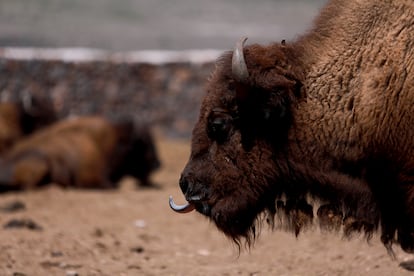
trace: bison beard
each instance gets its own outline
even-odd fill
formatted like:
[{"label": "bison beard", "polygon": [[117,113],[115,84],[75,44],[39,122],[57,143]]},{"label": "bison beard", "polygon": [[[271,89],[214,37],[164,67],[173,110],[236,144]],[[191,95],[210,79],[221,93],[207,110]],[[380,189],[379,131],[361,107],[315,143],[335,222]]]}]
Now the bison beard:
[{"label": "bison beard", "polygon": [[403,250],[414,254],[414,88],[413,69],[414,51],[411,43],[414,39],[414,8],[411,1],[381,1],[331,0],[316,19],[314,28],[292,43],[276,43],[266,46],[254,45],[244,46],[246,39],[241,39],[232,53],[226,53],[218,60],[216,68],[208,82],[199,117],[192,134],[191,155],[180,177],[180,187],[189,204],[178,206],[170,199],[171,208],[182,213],[194,209],[212,219],[220,230],[239,243],[244,238],[250,246],[256,235],[257,223],[264,220],[263,213],[267,213],[269,223],[293,231],[297,236],[302,229],[317,221],[324,230],[341,230],[348,236],[355,232],[364,232],[369,239],[375,230],[381,228],[381,240],[391,253],[393,243],[399,243]]},{"label": "bison beard", "polygon": [[[314,206],[324,202],[317,211],[317,217],[322,230],[342,230],[347,237],[356,232],[363,232],[369,239],[378,226],[379,220],[379,212],[378,207],[367,184],[345,175],[334,172],[322,172],[315,169],[301,167],[290,160],[282,158],[276,163],[272,163],[270,155],[263,150],[265,144],[260,144],[260,156],[249,156],[248,161],[238,160],[237,169],[233,170],[229,167],[222,168],[219,173],[214,173],[215,169],[208,166],[214,162],[199,163],[194,161],[187,165],[181,177],[180,185],[189,203],[178,207],[170,197],[170,207],[176,211],[189,212],[195,209],[199,212],[213,220],[216,226],[239,245],[243,239],[250,246],[256,237],[257,231],[265,220],[272,226],[293,232],[297,237],[302,230],[314,225]],[[209,172],[202,179],[194,180],[193,171],[200,172]],[[240,177],[238,173],[246,171],[251,172]],[[214,187],[203,185],[203,183],[215,183]],[[279,182],[275,185],[274,180],[278,178]],[[261,164],[255,167],[251,164]],[[252,153],[257,149],[251,148]],[[335,203],[329,203],[332,199]]]}]

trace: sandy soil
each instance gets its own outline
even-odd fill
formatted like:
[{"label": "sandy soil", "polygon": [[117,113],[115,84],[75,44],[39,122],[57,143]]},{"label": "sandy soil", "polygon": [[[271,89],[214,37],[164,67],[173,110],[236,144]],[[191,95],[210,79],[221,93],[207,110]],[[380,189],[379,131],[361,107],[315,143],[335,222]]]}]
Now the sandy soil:
[{"label": "sandy soil", "polygon": [[[411,266],[413,257],[397,251],[397,260],[392,260],[376,236],[369,244],[362,239],[357,237],[350,241],[344,240],[338,235],[321,233],[317,230],[305,233],[297,239],[291,234],[278,231],[272,232],[264,226],[256,245],[250,250],[243,250],[239,255],[237,248],[227,239],[207,220],[195,212],[185,215],[173,213],[168,206],[168,197],[171,193],[179,204],[183,199],[177,184],[180,172],[188,158],[190,144],[182,141],[159,139],[158,144],[164,167],[153,176],[154,181],[160,185],[162,189],[136,189],[133,179],[126,179],[119,190],[107,191],[64,190],[54,186],[42,190],[15,194],[5,194],[0,196],[0,205],[3,206],[17,200],[25,204],[26,209],[14,212],[0,212],[0,275],[178,275],[381,275],[413,275],[401,266]],[[5,228],[4,225],[12,220],[29,219],[42,228]]]}]

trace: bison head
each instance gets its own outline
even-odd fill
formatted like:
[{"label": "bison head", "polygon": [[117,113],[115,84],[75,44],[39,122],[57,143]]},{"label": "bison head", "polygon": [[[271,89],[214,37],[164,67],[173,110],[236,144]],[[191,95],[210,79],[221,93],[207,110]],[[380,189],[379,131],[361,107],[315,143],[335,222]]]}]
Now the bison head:
[{"label": "bison head", "polygon": [[149,126],[136,123],[133,119],[127,118],[120,118],[116,124],[116,132],[118,136],[118,141],[116,149],[111,157],[111,163],[113,167],[113,170],[110,176],[111,181],[114,183],[118,182],[124,175],[129,175],[138,179],[141,186],[151,186],[152,184],[149,178],[150,174],[161,166],[161,163],[158,156],[156,145]]},{"label": "bison head", "polygon": [[217,63],[217,66],[207,85],[207,93],[202,103],[199,117],[192,134],[192,145],[190,159],[183,171],[180,180],[180,186],[189,204],[179,207],[170,198],[170,205],[175,211],[184,212],[194,209],[212,219],[218,228],[237,242],[243,237],[249,243],[255,235],[255,223],[259,214],[266,209],[273,210],[276,196],[279,192],[274,183],[276,179],[280,180],[278,175],[275,155],[283,156],[292,115],[291,110],[300,91],[303,73],[295,63],[297,59],[294,50],[284,43],[271,45],[267,47],[256,45],[244,47],[245,38],[240,40],[233,52],[224,54]]}]

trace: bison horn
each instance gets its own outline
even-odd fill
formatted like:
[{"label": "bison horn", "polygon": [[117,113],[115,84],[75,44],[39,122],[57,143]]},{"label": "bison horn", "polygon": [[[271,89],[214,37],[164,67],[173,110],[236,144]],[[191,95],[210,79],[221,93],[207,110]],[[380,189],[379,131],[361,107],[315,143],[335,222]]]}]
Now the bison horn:
[{"label": "bison horn", "polygon": [[33,95],[29,94],[31,93],[26,91],[22,93],[22,103],[24,111],[28,114],[32,116],[36,116],[39,115],[39,109],[36,109],[36,103],[34,100]]},{"label": "bison horn", "polygon": [[243,51],[244,44],[247,39],[247,37],[242,37],[237,43],[235,48],[233,52],[232,61],[232,72],[233,78],[237,81],[242,83],[246,81],[249,76],[248,70],[247,67],[244,56]]},{"label": "bison horn", "polygon": [[33,100],[32,96],[29,92],[25,91],[22,95],[22,103],[24,110],[25,111],[30,114],[33,108]]},{"label": "bison horn", "polygon": [[187,213],[193,211],[195,208],[194,204],[190,203],[188,203],[184,205],[179,205],[175,204],[174,200],[173,199],[171,195],[169,198],[169,204],[172,210],[179,213]]}]

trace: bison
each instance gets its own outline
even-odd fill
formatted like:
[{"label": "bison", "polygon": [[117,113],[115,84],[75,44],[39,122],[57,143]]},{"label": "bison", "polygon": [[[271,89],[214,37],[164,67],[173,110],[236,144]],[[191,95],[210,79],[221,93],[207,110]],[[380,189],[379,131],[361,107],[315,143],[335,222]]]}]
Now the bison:
[{"label": "bison", "polygon": [[393,244],[399,244],[405,252],[414,253],[414,77],[414,5],[411,0],[383,1],[331,0],[321,11],[310,30],[291,42],[271,43],[267,45],[244,45],[246,38],[240,40],[233,51],[225,53],[220,57],[207,84],[198,119],[192,133],[191,154],[178,183],[188,203],[179,206],[170,198],[170,205],[176,212],[188,212],[194,209],[211,219],[218,228],[240,245],[243,241],[250,245],[255,239],[257,224],[264,220],[266,213],[268,222],[280,223],[297,234],[307,226],[316,222],[328,229],[341,229],[346,236],[354,232],[366,234],[368,239],[379,229],[382,241],[391,254]]},{"label": "bison", "polygon": [[4,101],[0,102],[0,153],[2,153],[13,145],[18,140],[56,121],[58,116],[55,111],[52,100],[44,94],[26,92],[21,95],[19,99]]},{"label": "bison", "polygon": [[0,191],[31,189],[51,183],[55,183],[65,187],[88,188],[115,188],[122,177],[128,175],[132,176],[140,180],[140,185],[148,187],[152,185],[149,179],[149,174],[160,166],[153,138],[148,127],[139,125],[129,118],[110,119],[99,116],[86,116],[63,120],[39,131],[21,140],[17,143],[0,158]]}]

